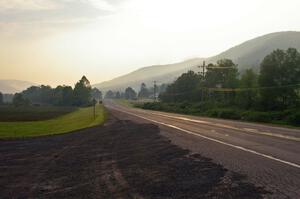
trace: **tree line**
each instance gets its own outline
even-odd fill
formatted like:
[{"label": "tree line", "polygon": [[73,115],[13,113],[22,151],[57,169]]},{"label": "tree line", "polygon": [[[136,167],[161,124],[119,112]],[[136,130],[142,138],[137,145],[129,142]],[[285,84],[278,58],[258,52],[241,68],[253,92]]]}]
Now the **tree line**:
[{"label": "tree line", "polygon": [[[74,89],[70,86],[57,86],[56,88],[52,88],[49,86],[42,85],[40,86],[32,86],[28,88],[20,93],[15,94],[12,101],[15,106],[24,106],[32,104],[35,105],[43,105],[66,106],[86,106],[90,105],[93,101],[93,99],[98,100],[98,101],[102,99],[102,93],[96,88],[92,88],[88,79],[84,76],[75,84]],[[1,99],[1,94],[0,97]]]},{"label": "tree line", "polygon": [[165,84],[159,85],[155,85],[152,87],[148,88],[146,84],[145,83],[141,83],[140,89],[137,93],[132,87],[127,87],[124,92],[120,91],[114,91],[110,90],[106,92],[105,97],[105,98],[110,99],[125,99],[129,100],[146,99],[152,99],[156,97],[155,94],[157,95],[160,93],[165,91],[167,87],[167,85]]},{"label": "tree line", "polygon": [[199,102],[214,103],[215,105],[224,107],[229,106],[234,106],[243,109],[252,109],[268,111],[269,110],[282,110],[299,107],[300,87],[300,54],[294,47],[287,50],[276,50],[265,57],[260,65],[260,72],[256,73],[251,69],[246,70],[241,74],[239,74],[237,66],[232,60],[228,59],[219,60],[216,64],[210,64],[205,67],[205,71],[197,73],[190,71],[181,75],[177,80],[168,86],[165,92],[161,93],[159,97],[162,102]]}]

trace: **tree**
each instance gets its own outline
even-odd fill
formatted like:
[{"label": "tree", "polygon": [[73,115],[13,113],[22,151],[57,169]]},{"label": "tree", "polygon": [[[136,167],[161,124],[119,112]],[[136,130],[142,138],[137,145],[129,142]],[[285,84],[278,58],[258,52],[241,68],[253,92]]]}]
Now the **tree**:
[{"label": "tree", "polygon": [[195,101],[199,100],[201,96],[197,95],[201,92],[197,92],[199,91],[201,79],[199,75],[192,71],[188,71],[188,72],[181,75],[175,82],[171,84],[167,87],[165,92],[160,94],[159,98],[163,101],[168,102],[174,102],[191,101]]},{"label": "tree", "polygon": [[268,110],[278,109],[282,109],[293,106],[298,102],[299,98],[298,92],[299,88],[298,84],[300,83],[300,55],[298,51],[294,48],[290,48],[286,51],[282,50],[275,50],[270,54],[266,56],[261,64],[261,68],[260,72],[259,83],[260,87],[263,87],[260,90],[261,100],[263,107]]},{"label": "tree", "polygon": [[53,91],[51,87],[49,86],[41,85],[40,90],[40,102],[44,104],[51,104],[51,103],[53,99]]},{"label": "tree", "polygon": [[74,104],[74,100],[73,91],[72,87],[68,86],[57,86],[53,91],[53,97],[52,95],[53,100],[52,100],[51,104],[55,105],[64,106],[69,106]]},{"label": "tree", "polygon": [[121,97],[121,95],[119,91],[118,90],[115,94],[115,98],[118,99],[122,98]]},{"label": "tree", "polygon": [[105,98],[110,99],[114,98],[114,96],[115,96],[113,91],[110,90],[106,92],[105,97]]},{"label": "tree", "polygon": [[235,95],[235,91],[229,89],[234,89],[238,87],[239,80],[238,79],[238,70],[237,66],[232,60],[228,59],[220,59],[222,60],[218,60],[216,65],[212,64],[209,64],[204,78],[204,86],[210,88],[217,88],[214,90],[214,99],[219,101],[223,103],[233,104],[234,103]]},{"label": "tree", "polygon": [[71,86],[63,86],[62,89],[62,104],[65,105],[73,105],[74,103],[74,95],[73,90]]},{"label": "tree", "polygon": [[139,93],[138,92],[138,97],[141,98],[148,98],[149,96],[149,90],[147,88],[145,83],[142,83],[141,86]]},{"label": "tree", "polygon": [[258,97],[258,89],[257,91],[258,83],[258,76],[252,69],[248,69],[242,74],[241,78],[240,83],[241,92],[240,90],[238,97],[239,102],[238,103],[244,108],[248,108],[253,107]]},{"label": "tree", "polygon": [[83,106],[89,104],[91,101],[91,86],[89,80],[84,76],[83,76],[80,81],[76,83],[74,90],[74,104],[78,106]]},{"label": "tree", "polygon": [[62,86],[58,86],[53,90],[52,103],[55,105],[63,105],[63,99],[61,98],[63,98],[62,94],[63,96],[63,88]]},{"label": "tree", "polygon": [[29,100],[24,98],[22,94],[20,93],[16,93],[14,96],[13,101],[13,105],[17,107],[20,106],[25,106],[29,105]]},{"label": "tree", "polygon": [[238,86],[238,70],[237,66],[232,60],[228,59],[222,59],[217,61],[217,65],[211,64],[208,65],[207,70],[205,77],[205,83],[207,87],[214,88],[237,88]]},{"label": "tree", "polygon": [[33,103],[42,103],[40,91],[41,88],[37,86],[32,86],[28,88],[22,92],[23,97],[29,100]]},{"label": "tree", "polygon": [[3,95],[0,91],[0,104],[3,104]]},{"label": "tree", "polygon": [[102,93],[99,89],[95,88],[93,88],[92,91],[92,98],[97,100],[98,101],[102,100]]},{"label": "tree", "polygon": [[131,100],[132,100],[136,99],[137,95],[135,91],[130,87],[128,87],[127,89],[126,87],[125,94],[125,98]]}]

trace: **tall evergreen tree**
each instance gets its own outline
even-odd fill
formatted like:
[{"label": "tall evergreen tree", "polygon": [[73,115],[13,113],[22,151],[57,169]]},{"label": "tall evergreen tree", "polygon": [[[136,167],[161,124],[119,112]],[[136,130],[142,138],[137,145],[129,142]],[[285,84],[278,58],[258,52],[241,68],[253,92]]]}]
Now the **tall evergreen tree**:
[{"label": "tall evergreen tree", "polygon": [[89,80],[84,76],[83,76],[80,81],[76,83],[74,90],[74,98],[75,105],[82,106],[86,105],[91,102],[91,86]]},{"label": "tall evergreen tree", "polygon": [[148,98],[149,96],[149,89],[148,91],[147,87],[145,83],[142,83],[141,86],[139,93],[138,92],[138,97],[141,98]]}]

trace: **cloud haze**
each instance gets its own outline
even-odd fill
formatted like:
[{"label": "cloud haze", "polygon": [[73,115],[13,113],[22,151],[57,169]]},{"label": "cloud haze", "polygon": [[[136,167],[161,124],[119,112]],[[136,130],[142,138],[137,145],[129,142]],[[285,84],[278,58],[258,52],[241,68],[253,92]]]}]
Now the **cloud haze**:
[{"label": "cloud haze", "polygon": [[272,32],[290,30],[300,30],[299,0],[263,0],[229,0],[225,1],[221,0],[116,0],[0,0],[0,64],[1,70],[0,79],[18,79],[51,84],[71,84],[85,74],[94,82],[100,82],[128,72],[142,66],[180,61],[188,57],[198,56],[203,57],[212,56],[232,46],[249,39]]}]

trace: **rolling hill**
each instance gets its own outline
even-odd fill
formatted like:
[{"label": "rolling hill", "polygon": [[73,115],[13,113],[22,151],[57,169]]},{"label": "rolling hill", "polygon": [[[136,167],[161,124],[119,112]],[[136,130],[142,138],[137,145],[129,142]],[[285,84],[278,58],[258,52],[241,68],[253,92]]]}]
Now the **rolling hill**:
[{"label": "rolling hill", "polygon": [[233,59],[232,60],[239,65],[239,70],[242,71],[248,68],[252,68],[257,71],[259,70],[259,66],[264,57],[269,54],[276,49],[283,49],[285,50],[291,47],[298,49],[300,52],[300,32],[276,32],[278,33],[273,33],[256,38],[245,42],[209,59],[209,61],[214,62],[220,59],[225,58]]},{"label": "rolling hill", "polygon": [[29,87],[37,84],[30,82],[26,81],[14,80],[0,80],[0,91],[1,93],[12,94],[22,91]]},{"label": "rolling hill", "polygon": [[152,85],[155,79],[159,84],[172,82],[183,73],[189,70],[199,70],[198,67],[204,60],[208,62],[215,62],[220,59],[225,58],[231,59],[238,64],[240,72],[248,68],[252,68],[257,71],[259,71],[259,65],[265,56],[276,49],[283,49],[285,50],[290,47],[296,48],[300,52],[300,32],[289,31],[287,32],[280,32],[268,34],[245,42],[230,49],[220,54],[213,57],[202,59],[204,58],[197,58],[174,64],[150,66],[142,68],[123,76],[99,84],[95,84],[94,86],[104,91],[110,90],[123,90],[127,87],[130,86],[137,90],[138,90],[142,82],[146,83],[148,86]]}]

